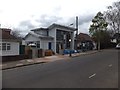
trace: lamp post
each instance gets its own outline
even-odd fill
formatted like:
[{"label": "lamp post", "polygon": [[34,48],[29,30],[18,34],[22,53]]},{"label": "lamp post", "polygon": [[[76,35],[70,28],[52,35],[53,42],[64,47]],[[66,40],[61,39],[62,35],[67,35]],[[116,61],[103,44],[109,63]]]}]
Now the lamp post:
[{"label": "lamp post", "polygon": [[70,49],[69,56],[71,57],[72,56],[71,51],[71,41],[73,40],[69,39],[70,45]]}]

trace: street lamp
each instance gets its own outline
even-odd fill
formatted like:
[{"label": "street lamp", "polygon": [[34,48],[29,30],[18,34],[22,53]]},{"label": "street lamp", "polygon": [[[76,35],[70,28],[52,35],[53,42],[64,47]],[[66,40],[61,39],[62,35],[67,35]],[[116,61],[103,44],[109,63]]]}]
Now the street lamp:
[{"label": "street lamp", "polygon": [[69,39],[70,45],[70,49],[69,56],[71,57],[72,56],[71,53],[71,41],[73,40]]}]

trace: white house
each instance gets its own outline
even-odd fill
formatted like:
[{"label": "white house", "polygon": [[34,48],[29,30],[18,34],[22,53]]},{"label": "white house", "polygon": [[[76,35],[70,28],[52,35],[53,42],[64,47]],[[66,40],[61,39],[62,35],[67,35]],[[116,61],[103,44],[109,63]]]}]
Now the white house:
[{"label": "white house", "polygon": [[26,35],[24,39],[25,39],[25,44],[28,45],[33,45],[37,48],[40,49],[38,48],[45,49],[50,49],[54,51],[55,53],[59,53],[60,51],[60,49],[67,49],[69,48],[74,49],[74,31],[76,31],[76,29],[71,27],[66,26],[57,24],[53,24],[51,25],[47,28],[39,28],[31,30],[31,32],[30,32]]},{"label": "white house", "polygon": [[19,40],[14,37],[14,36],[9,33],[11,33],[11,29],[1,28],[0,29],[1,36],[0,39],[0,56],[12,56],[19,55]]}]

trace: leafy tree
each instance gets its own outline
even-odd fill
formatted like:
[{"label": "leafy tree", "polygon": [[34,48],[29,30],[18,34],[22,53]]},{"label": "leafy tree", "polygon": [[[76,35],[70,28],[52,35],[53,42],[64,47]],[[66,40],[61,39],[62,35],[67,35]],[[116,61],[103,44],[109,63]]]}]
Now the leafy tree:
[{"label": "leafy tree", "polygon": [[[107,33],[107,27],[108,25],[102,13],[100,12],[98,12],[96,16],[92,19],[92,25],[90,25],[89,31],[91,35],[97,43],[97,47],[99,51],[100,49],[100,43],[103,42],[104,42],[105,36]],[[103,35],[104,33],[104,37]]]},{"label": "leafy tree", "polygon": [[[120,32],[120,1],[116,2],[114,2],[112,6],[108,6],[107,9],[108,10],[104,12],[104,15],[106,19],[109,23],[108,22],[109,26],[109,30],[111,31],[112,35],[112,36],[117,33],[119,34]],[[118,40],[117,39],[117,41],[118,41]]]}]

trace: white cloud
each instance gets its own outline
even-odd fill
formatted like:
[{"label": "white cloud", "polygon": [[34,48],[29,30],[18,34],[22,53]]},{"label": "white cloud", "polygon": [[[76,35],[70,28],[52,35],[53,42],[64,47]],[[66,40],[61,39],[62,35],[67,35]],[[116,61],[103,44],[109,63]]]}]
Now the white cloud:
[{"label": "white cloud", "polygon": [[[107,8],[105,7],[108,6],[112,4],[112,2],[118,1],[116,0],[0,0],[1,5],[0,6],[0,22],[2,25],[2,27],[6,27],[10,28],[22,26],[19,24],[25,21],[30,21],[31,26],[34,25],[35,27],[38,26],[42,27],[42,25],[44,26],[46,22],[46,25],[50,23],[51,22],[64,23],[68,24],[74,22],[73,19],[74,21],[75,16],[82,16],[81,19],[84,16],[86,16],[85,18],[89,18],[87,16],[94,15],[99,11],[103,11]],[[80,26],[80,29],[85,29],[87,33],[88,25],[89,24],[83,24],[84,25]],[[45,17],[43,20],[42,16],[46,16]],[[38,21],[40,22],[36,22],[36,18]],[[74,18],[71,20],[69,19]],[[47,20],[46,21],[42,21],[45,20]],[[85,21],[84,19],[83,21]]]},{"label": "white cloud", "polygon": [[79,26],[79,30],[78,33],[85,33],[89,34],[89,30],[88,32],[89,28],[89,27],[91,23],[92,22],[87,22],[85,23],[84,23]]}]

